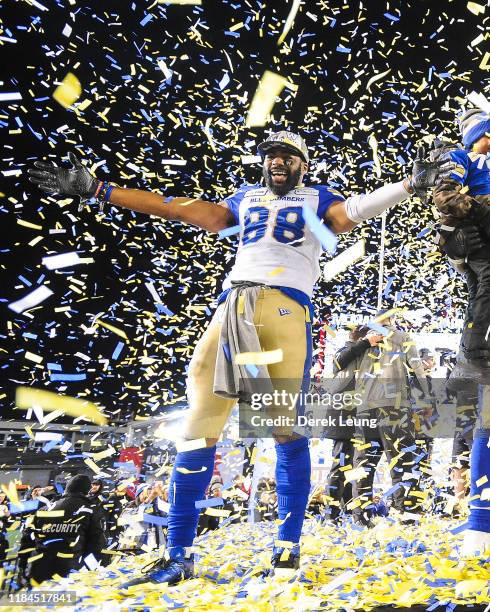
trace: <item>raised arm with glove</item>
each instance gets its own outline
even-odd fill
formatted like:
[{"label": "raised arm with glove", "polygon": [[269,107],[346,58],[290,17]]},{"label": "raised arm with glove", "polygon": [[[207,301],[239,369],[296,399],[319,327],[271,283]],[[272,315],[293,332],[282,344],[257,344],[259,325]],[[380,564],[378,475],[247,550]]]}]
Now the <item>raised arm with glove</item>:
[{"label": "raised arm with glove", "polygon": [[[68,156],[73,166],[69,169],[39,161],[35,162],[35,169],[28,169],[29,180],[47,193],[76,196],[80,198],[80,208],[84,201],[93,198],[98,200],[102,208],[105,202],[166,219],[191,224],[211,232],[218,232],[237,223],[235,217],[224,200],[218,204],[196,198],[180,197],[173,198],[149,191],[123,188],[96,179],[72,152]],[[425,200],[427,195],[427,190],[435,185],[441,173],[447,173],[450,166],[446,160],[431,161],[424,159],[425,151],[419,147],[411,175],[399,183],[387,184],[370,193],[352,196],[343,201],[339,199],[328,208],[324,220],[336,234],[349,231],[357,224],[374,217],[402,201],[409,195],[415,193]]]}]

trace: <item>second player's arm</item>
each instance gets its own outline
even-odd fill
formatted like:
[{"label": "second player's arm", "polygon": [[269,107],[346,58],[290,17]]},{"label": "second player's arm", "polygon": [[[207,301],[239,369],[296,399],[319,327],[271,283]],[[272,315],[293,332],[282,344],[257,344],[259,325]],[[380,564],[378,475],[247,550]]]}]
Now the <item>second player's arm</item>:
[{"label": "second player's arm", "polygon": [[153,192],[133,189],[114,187],[110,196],[110,203],[142,213],[160,217],[168,220],[177,221],[196,226],[205,230],[216,233],[236,224],[235,218],[224,202],[217,204],[197,198],[185,197],[178,197],[166,200],[165,196]]}]

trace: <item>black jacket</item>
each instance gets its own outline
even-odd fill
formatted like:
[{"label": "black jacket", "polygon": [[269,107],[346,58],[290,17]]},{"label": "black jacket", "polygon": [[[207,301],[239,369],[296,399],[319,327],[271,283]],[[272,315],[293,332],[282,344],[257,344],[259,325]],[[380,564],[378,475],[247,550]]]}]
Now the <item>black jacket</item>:
[{"label": "black jacket", "polygon": [[349,364],[357,358],[363,355],[371,346],[369,340],[363,339],[355,342],[348,341],[345,346],[336,352],[334,363],[338,371],[344,370]]},{"label": "black jacket", "polygon": [[[25,551],[26,559],[42,554],[41,558],[34,560],[31,565],[30,574],[37,582],[50,578],[53,574],[66,575],[70,570],[82,568],[84,557],[92,553],[96,559],[101,559],[101,551],[106,545],[105,526],[105,514],[98,504],[91,503],[87,496],[77,493],[64,496],[49,508],[36,512],[31,527],[26,530],[22,539],[20,555]],[[55,516],[53,512],[61,512],[60,516]]]},{"label": "black jacket", "polygon": [[117,525],[117,521],[123,509],[120,499],[115,495],[110,495],[107,497],[100,495],[95,497],[91,497],[90,499],[92,503],[99,503],[105,514],[107,538],[115,538],[121,530]]}]

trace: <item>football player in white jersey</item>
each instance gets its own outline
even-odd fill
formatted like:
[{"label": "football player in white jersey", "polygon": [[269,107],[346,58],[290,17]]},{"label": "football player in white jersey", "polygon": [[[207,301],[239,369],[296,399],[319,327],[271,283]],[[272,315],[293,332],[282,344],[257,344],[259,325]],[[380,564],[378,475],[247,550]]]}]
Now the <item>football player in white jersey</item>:
[{"label": "football player in white jersey", "polygon": [[[173,584],[194,575],[192,548],[199,516],[199,501],[203,499],[213,472],[216,443],[231,411],[251,375],[249,366],[236,366],[235,354],[250,351],[282,351],[282,359],[265,365],[265,373],[271,380],[288,379],[299,390],[310,369],[312,308],[310,298],[319,273],[320,242],[317,235],[305,222],[303,212],[307,206],[335,234],[347,232],[363,221],[376,216],[418,191],[435,184],[441,164],[417,160],[410,178],[383,186],[371,193],[343,198],[341,194],[324,186],[303,187],[302,181],[309,164],[308,150],[302,138],[294,133],[283,131],[270,135],[258,148],[263,161],[264,187],[245,187],[218,204],[196,198],[168,197],[158,193],[118,187],[95,179],[73,154],[68,155],[74,167],[66,169],[35,161],[36,169],[29,170],[30,180],[47,192],[91,198],[170,220],[191,224],[214,233],[239,225],[240,241],[234,266],[225,284],[217,311],[196,347],[189,368],[187,389],[190,409],[186,419],[184,438],[189,440],[206,438],[206,447],[177,453],[169,491],[168,544],[166,555],[148,568],[145,574],[125,586],[148,582]],[[310,459],[307,439],[296,434],[287,426],[274,429],[277,456],[276,476],[280,526],[272,557],[270,574],[299,568],[299,542],[310,486]]]}]

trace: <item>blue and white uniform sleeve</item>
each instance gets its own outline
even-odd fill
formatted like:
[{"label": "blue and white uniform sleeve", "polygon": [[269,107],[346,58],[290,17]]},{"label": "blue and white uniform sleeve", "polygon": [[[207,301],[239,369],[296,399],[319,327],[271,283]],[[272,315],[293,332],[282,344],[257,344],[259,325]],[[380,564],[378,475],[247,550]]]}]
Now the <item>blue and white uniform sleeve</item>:
[{"label": "blue and white uniform sleeve", "polygon": [[456,167],[450,172],[449,178],[456,181],[462,185],[466,183],[470,161],[467,152],[459,149],[454,151],[449,152],[448,156],[450,160],[456,163]]},{"label": "blue and white uniform sleeve", "polygon": [[340,192],[332,188],[324,186],[313,186],[319,193],[319,201],[317,213],[317,216],[322,219],[324,218],[327,211],[333,202],[338,201],[344,201],[345,199]]},{"label": "blue and white uniform sleeve", "polygon": [[247,191],[254,187],[252,186],[244,186],[240,188],[234,194],[224,199],[229,209],[232,213],[235,219],[236,224],[239,225],[239,207],[242,200]]}]

